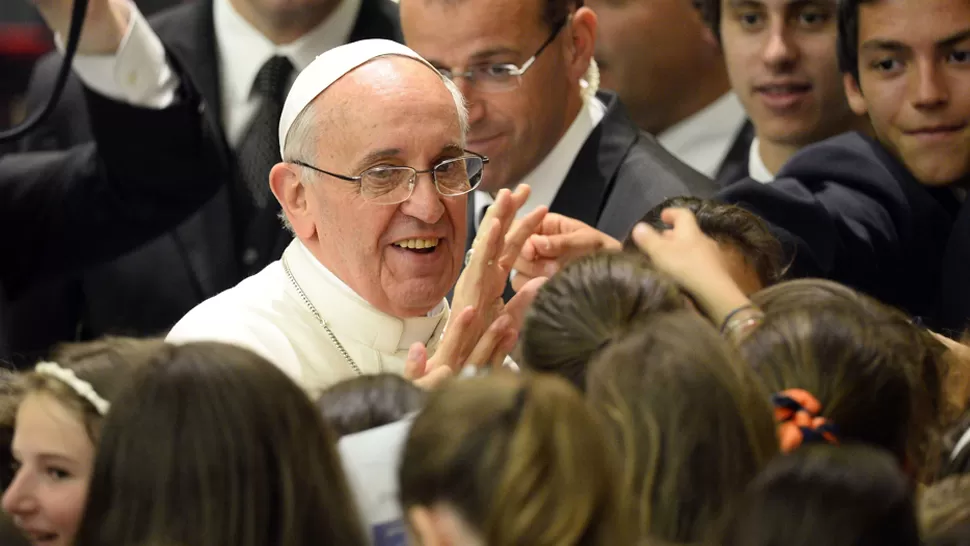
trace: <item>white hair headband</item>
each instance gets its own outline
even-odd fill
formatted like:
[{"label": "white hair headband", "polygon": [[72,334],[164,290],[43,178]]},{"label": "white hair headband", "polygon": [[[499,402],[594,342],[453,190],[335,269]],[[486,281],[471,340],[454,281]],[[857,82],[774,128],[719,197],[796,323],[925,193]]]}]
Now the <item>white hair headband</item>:
[{"label": "white hair headband", "polygon": [[59,364],[52,362],[41,362],[35,367],[34,372],[38,374],[55,378],[68,386],[78,395],[90,403],[102,417],[110,410],[110,403],[99,395],[90,383],[78,378],[74,371],[60,366]]}]

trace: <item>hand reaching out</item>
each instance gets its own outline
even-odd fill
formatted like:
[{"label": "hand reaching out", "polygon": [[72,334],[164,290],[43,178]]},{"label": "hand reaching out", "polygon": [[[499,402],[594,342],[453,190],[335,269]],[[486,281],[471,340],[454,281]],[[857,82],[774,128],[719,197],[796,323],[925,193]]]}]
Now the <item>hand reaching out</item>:
[{"label": "hand reaching out", "polygon": [[549,213],[544,218],[539,226],[522,247],[514,263],[516,274],[512,282],[513,288],[518,291],[531,280],[540,277],[549,277],[557,272],[572,260],[602,250],[611,250],[618,251],[622,249],[622,244],[611,237],[580,221],[559,214]]},{"label": "hand reaching out", "polygon": [[663,211],[661,219],[673,228],[660,233],[646,224],[641,223],[635,227],[632,236],[638,247],[648,255],[657,269],[670,276],[697,300],[714,324],[720,325],[731,312],[745,305],[750,305],[750,301],[739,288],[724,266],[718,245],[701,231],[692,212],[685,209],[671,208]]},{"label": "hand reaching out", "polygon": [[419,342],[411,346],[405,366],[405,377],[421,387],[427,389],[435,388],[469,364],[479,367],[499,368],[503,365],[505,358],[515,346],[518,336],[518,328],[514,326],[512,316],[504,314],[491,323],[483,335],[479,337],[470,351],[466,354],[464,341],[468,339],[476,319],[477,312],[474,308],[468,307],[454,314],[454,319],[450,321],[434,356],[429,359],[426,347]]},{"label": "hand reaching out", "polygon": [[471,257],[456,285],[452,305],[453,312],[434,357],[428,358],[425,347],[416,347],[407,364],[408,376],[421,386],[433,386],[461,370],[467,363],[479,367],[500,367],[516,344],[525,312],[545,278],[539,278],[521,290],[507,304],[501,299],[511,269],[524,244],[546,215],[548,209],[540,207],[516,221],[515,216],[529,196],[530,188],[523,184],[513,192],[504,189],[499,192],[494,203],[487,211],[472,247]]},{"label": "hand reaching out", "polygon": [[[506,189],[500,190],[493,205],[487,211],[472,247],[470,260],[456,283],[452,305],[455,310],[472,307],[479,311],[471,328],[466,348],[468,353],[478,339],[493,322],[505,313],[511,312],[511,326],[516,327],[521,323],[520,308],[524,314],[524,305],[515,298],[506,306],[501,298],[512,267],[524,244],[535,231],[547,213],[546,207],[540,207],[515,221],[515,215],[529,197],[530,189],[527,185],[520,185],[513,193]],[[530,299],[527,293],[522,300]]]}]

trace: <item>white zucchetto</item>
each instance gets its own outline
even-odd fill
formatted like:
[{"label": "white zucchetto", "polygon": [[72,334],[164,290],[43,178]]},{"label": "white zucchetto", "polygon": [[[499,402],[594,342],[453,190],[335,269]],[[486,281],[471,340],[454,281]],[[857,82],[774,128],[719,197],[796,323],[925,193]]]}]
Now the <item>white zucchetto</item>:
[{"label": "white zucchetto", "polygon": [[369,39],[349,43],[330,50],[316,57],[296,78],[286,98],[279,123],[280,157],[284,157],[287,133],[295,119],[314,99],[339,79],[356,68],[376,58],[387,56],[402,56],[412,58],[423,63],[433,70],[437,71],[430,63],[410,48],[396,42],[384,39]]}]

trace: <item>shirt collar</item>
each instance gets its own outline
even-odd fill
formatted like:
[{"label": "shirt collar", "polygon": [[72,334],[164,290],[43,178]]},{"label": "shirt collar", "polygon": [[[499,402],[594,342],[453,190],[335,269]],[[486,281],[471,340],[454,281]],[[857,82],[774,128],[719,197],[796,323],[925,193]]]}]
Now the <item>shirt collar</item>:
[{"label": "shirt collar", "polygon": [[765,165],[760,154],[759,143],[759,139],[756,137],[752,139],[749,151],[748,172],[749,177],[761,183],[769,183],[773,181],[775,177]]},{"label": "shirt collar", "polygon": [[283,254],[294,276],[309,300],[339,338],[353,339],[382,353],[392,353],[408,350],[413,343],[422,342],[431,352],[434,348],[440,329],[447,321],[450,311],[446,300],[442,300],[426,317],[399,318],[389,315],[372,306],[319,262],[299,240],[295,239]]},{"label": "shirt collar", "polygon": [[700,172],[711,178],[715,177],[747,118],[742,105],[734,92],[728,92],[704,108],[658,135],[658,142],[678,159]]},{"label": "shirt collar", "polygon": [[326,20],[296,41],[280,46],[274,44],[240,15],[228,0],[214,0],[214,24],[221,75],[222,92],[230,104],[248,100],[256,75],[265,62],[275,55],[287,56],[295,68],[294,77],[309,64],[315,57],[348,41],[359,12],[362,0],[342,0]]},{"label": "shirt collar", "polygon": [[[541,162],[528,174],[519,181],[520,184],[529,184],[531,189],[530,196],[517,213],[517,217],[521,217],[541,206],[551,206],[575,160],[592,131],[606,115],[606,107],[596,96],[584,98],[583,106],[565,133]],[[491,204],[494,200],[488,192],[476,191],[474,196],[475,224],[477,230],[483,217],[481,212],[482,208]]]}]

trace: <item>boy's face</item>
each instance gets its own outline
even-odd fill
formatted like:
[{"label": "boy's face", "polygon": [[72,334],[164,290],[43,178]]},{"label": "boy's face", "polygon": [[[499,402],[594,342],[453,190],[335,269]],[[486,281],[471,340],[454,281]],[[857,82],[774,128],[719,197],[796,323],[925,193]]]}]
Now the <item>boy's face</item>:
[{"label": "boy's face", "polygon": [[845,87],[853,110],[860,114],[867,113],[881,142],[900,159],[920,182],[934,187],[964,180],[970,172],[970,0],[875,0],[859,7],[859,82],[845,74]]},{"label": "boy's face", "polygon": [[851,129],[858,119],[847,103],[837,62],[836,49],[837,33],[835,0],[721,0],[721,42],[732,86],[742,102],[761,140],[797,147],[808,145]]}]

